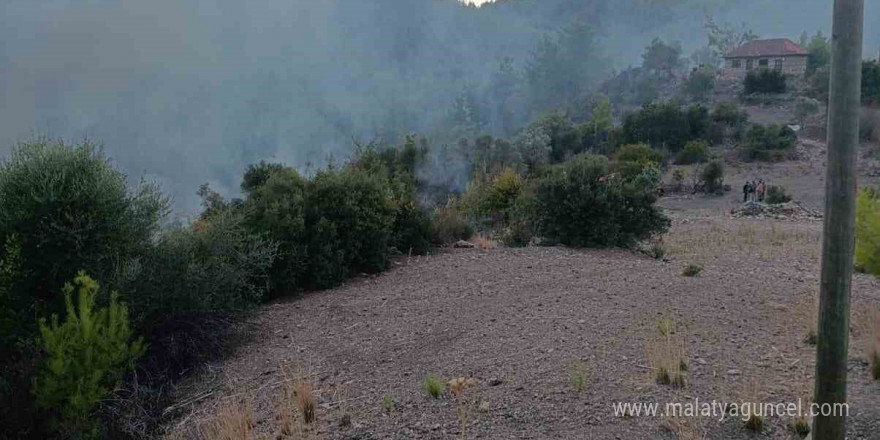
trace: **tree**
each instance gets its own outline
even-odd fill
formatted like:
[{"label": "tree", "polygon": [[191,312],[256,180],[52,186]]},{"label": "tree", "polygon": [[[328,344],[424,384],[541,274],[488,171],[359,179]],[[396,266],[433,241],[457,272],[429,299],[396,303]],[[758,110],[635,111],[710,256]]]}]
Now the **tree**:
[{"label": "tree", "polygon": [[714,68],[708,67],[694,68],[684,85],[684,90],[692,99],[699,102],[703,101],[714,91],[715,83],[715,72]]},{"label": "tree", "polygon": [[671,76],[684,65],[684,61],[681,57],[682,49],[679,41],[668,45],[659,38],[654,38],[649,46],[646,47],[643,56],[643,68],[647,69],[651,71],[658,72]]},{"label": "tree", "polygon": [[820,31],[810,39],[808,44],[805,47],[808,51],[807,75],[810,75],[818,69],[826,66],[830,63],[831,55],[831,45],[829,39],[823,35],[824,34]]},{"label": "tree", "polygon": [[751,30],[747,30],[744,24],[739,31],[734,26],[729,23],[716,23],[712,17],[707,15],[705,21],[704,27],[708,35],[708,46],[713,49],[716,56],[721,57],[725,56],[729,52],[747,42],[761,38]]}]

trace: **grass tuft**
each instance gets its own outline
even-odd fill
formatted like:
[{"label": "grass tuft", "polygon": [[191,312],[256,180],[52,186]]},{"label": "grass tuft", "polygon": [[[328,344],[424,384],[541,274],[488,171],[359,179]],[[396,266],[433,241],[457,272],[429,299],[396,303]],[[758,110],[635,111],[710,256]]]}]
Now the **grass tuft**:
[{"label": "grass tuft", "polygon": [[683,269],[682,274],[683,276],[688,277],[694,277],[698,275],[702,272],[703,268],[701,266],[693,265],[688,265]]},{"label": "grass tuft", "polygon": [[429,396],[435,399],[439,399],[445,390],[445,386],[443,382],[436,376],[432,373],[429,373],[423,380],[421,385],[424,392]]},{"label": "grass tuft", "polygon": [[385,410],[386,414],[390,416],[396,407],[396,401],[393,396],[385,395],[382,399],[382,405]]}]

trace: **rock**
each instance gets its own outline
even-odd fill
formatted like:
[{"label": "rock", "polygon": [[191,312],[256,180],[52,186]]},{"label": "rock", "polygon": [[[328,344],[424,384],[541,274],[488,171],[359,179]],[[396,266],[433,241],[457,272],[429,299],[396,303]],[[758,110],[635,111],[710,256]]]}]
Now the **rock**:
[{"label": "rock", "polygon": [[490,378],[488,382],[489,385],[495,387],[493,386],[498,386],[502,384],[503,382],[503,380],[499,378]]},{"label": "rock", "polygon": [[468,242],[464,240],[460,240],[454,244],[453,247],[456,248],[467,248],[465,249],[475,248],[476,246],[475,244]]},{"label": "rock", "polygon": [[736,369],[731,369],[727,371],[727,374],[732,376],[736,376],[741,374],[741,371]]}]

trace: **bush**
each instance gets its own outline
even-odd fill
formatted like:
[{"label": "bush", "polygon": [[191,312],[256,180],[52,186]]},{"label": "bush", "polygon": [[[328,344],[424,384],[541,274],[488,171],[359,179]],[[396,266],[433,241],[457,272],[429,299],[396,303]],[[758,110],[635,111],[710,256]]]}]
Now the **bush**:
[{"label": "bush", "polygon": [[706,165],[701,172],[701,182],[702,180],[706,194],[723,194],[725,168],[723,160],[714,160]]},{"label": "bush", "polygon": [[684,82],[684,89],[688,96],[689,96],[696,101],[705,101],[709,95],[714,92],[715,82],[715,71],[711,68],[694,68],[687,80]]},{"label": "bush", "polygon": [[795,104],[795,116],[799,123],[803,124],[809,116],[819,113],[819,109],[820,105],[818,100],[807,97],[798,97]]},{"label": "bush", "polygon": [[[0,243],[8,243],[14,233],[22,268],[13,293],[22,310],[32,310],[40,316],[60,312],[63,307],[60,293],[64,282],[74,277],[79,270],[84,270],[100,279],[108,279],[115,271],[115,262],[138,255],[147,248],[168,208],[168,201],[154,185],[142,184],[132,192],[126,187],[126,176],[116,170],[97,146],[87,141],[74,147],[60,142],[36,141],[19,146],[0,166]],[[23,313],[15,332],[20,335],[32,335],[36,330],[33,314]]]},{"label": "bush", "polygon": [[745,90],[745,94],[749,95],[754,94],[778,94],[786,92],[786,75],[780,71],[764,68],[759,68],[748,72],[744,81]]},{"label": "bush", "polygon": [[865,272],[880,277],[880,201],[877,197],[876,192],[869,189],[863,189],[859,194],[857,200],[856,227],[855,266]]},{"label": "bush", "polygon": [[211,315],[226,315],[248,310],[260,302],[266,295],[270,272],[277,250],[277,245],[249,232],[246,227],[243,214],[232,209],[216,213],[210,220],[199,220],[188,227],[178,226],[172,227],[162,233],[154,246],[140,258],[130,261],[120,268],[120,284],[125,289],[129,303],[137,321],[148,325],[183,317]]},{"label": "bush", "polygon": [[386,269],[395,215],[395,208],[392,195],[385,181],[379,176],[354,167],[348,167],[339,171],[330,169],[319,172],[309,184],[306,193],[306,219],[310,265],[310,275],[316,287],[325,288],[336,286],[353,271],[377,272]]},{"label": "bush", "polygon": [[448,207],[438,209],[434,216],[432,223],[432,240],[435,245],[444,245],[456,242],[460,240],[468,240],[473,234],[473,230],[465,219],[459,213],[458,209],[452,204]]},{"label": "bush", "polygon": [[[47,354],[46,365],[34,381],[34,392],[38,406],[58,412],[59,418],[51,423],[52,429],[67,435],[84,434],[97,437],[98,426],[89,416],[98,403],[105,398],[113,386],[120,381],[124,372],[133,368],[134,362],[144,353],[145,347],[142,339],[131,342],[132,335],[126,306],[118,302],[116,293],[112,294],[108,308],[96,308],[96,297],[99,285],[81,271],[74,280],[74,285],[68,284],[63,288],[66,307],[66,315],[63,325],[59,323],[58,315],[53,315],[50,324],[44,318],[39,322],[42,346]],[[75,308],[72,296],[75,288],[78,296]]]},{"label": "bush", "polygon": [[748,120],[748,113],[740,108],[737,103],[733,101],[717,104],[711,115],[712,123],[711,143],[716,144],[720,144],[727,138],[732,138],[736,140],[741,139],[745,131]]},{"label": "bush", "polygon": [[688,277],[694,277],[698,275],[702,272],[702,267],[694,265],[688,265],[683,269],[682,274],[683,276]]},{"label": "bush", "polygon": [[294,291],[302,288],[305,280],[308,263],[306,231],[304,208],[306,182],[293,170],[276,164],[270,165],[261,162],[260,167],[271,171],[257,179],[250,175],[261,168],[250,167],[242,185],[249,193],[245,203],[245,224],[250,233],[256,235],[264,235],[278,245],[277,254],[271,269],[271,284],[273,290]]},{"label": "bush", "polygon": [[673,102],[648,104],[640,110],[626,116],[622,126],[623,140],[627,143],[646,143],[656,148],[666,148],[673,152],[678,152],[688,141],[707,137],[710,132],[711,120],[707,109],[700,105],[695,105],[683,107]]},{"label": "bush", "polygon": [[868,142],[877,142],[880,138],[880,113],[877,109],[863,108],[860,109],[860,113],[859,136],[861,141]]},{"label": "bush", "polygon": [[615,246],[628,247],[656,233],[666,231],[670,222],[654,204],[656,200],[656,190],[660,183],[660,173],[654,168],[647,168],[633,179],[611,176],[607,159],[601,156],[585,155],[555,167],[544,177],[537,182],[536,193],[535,219],[538,232],[544,237],[553,241],[576,247],[604,247]]},{"label": "bush", "polygon": [[747,161],[768,161],[772,162],[781,161],[793,155],[796,144],[797,136],[792,130],[785,126],[777,125],[773,125],[763,126],[755,123],[749,130],[746,136],[745,142],[740,152],[741,158]]},{"label": "bush", "polygon": [[778,204],[790,202],[793,198],[788,194],[782,186],[768,186],[765,196],[764,201],[769,204]]},{"label": "bush", "polygon": [[707,159],[708,142],[704,140],[689,141],[683,150],[680,151],[676,157],[676,163],[680,165],[685,165],[705,162]]}]

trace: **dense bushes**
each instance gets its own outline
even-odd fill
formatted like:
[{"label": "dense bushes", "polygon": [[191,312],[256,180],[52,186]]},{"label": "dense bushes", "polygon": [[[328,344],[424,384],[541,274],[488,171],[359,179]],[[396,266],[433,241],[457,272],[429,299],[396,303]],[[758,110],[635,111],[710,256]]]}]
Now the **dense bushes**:
[{"label": "dense bushes", "polygon": [[190,320],[213,315],[228,315],[247,310],[259,303],[267,295],[269,276],[277,249],[276,244],[251,232],[246,228],[244,216],[239,210],[227,209],[216,213],[207,219],[198,221],[188,226],[173,226],[162,232],[152,248],[120,267],[118,284],[130,305],[135,322],[152,331],[154,327],[181,319]]},{"label": "dense bushes", "polygon": [[660,182],[659,172],[654,168],[647,168],[638,176],[630,180],[610,175],[608,159],[600,156],[583,155],[555,167],[536,183],[535,221],[538,233],[549,240],[573,246],[594,247],[629,246],[656,233],[665,231],[670,223],[654,205],[656,199],[655,191]]},{"label": "dense bushes", "polygon": [[702,68],[694,68],[683,85],[684,90],[686,94],[696,101],[702,101],[706,100],[708,96],[714,92],[715,84],[715,70],[710,67],[704,67]]},{"label": "dense bushes", "polygon": [[866,188],[861,190],[857,198],[856,227],[855,266],[861,271],[880,276],[880,202],[876,190]]},{"label": "dense bushes", "polygon": [[[167,209],[167,201],[154,185],[142,184],[132,192],[126,185],[126,177],[114,168],[96,145],[86,142],[76,145],[38,141],[22,145],[13,152],[11,158],[0,165],[0,244],[14,240],[18,250],[21,269],[12,294],[22,310],[32,310],[39,316],[60,312],[63,305],[60,294],[62,285],[82,269],[102,280],[114,272],[116,262],[137,255],[149,246],[150,241]],[[34,314],[27,314],[15,329],[23,336],[33,334],[35,327]]]},{"label": "dense bushes", "polygon": [[647,104],[640,110],[626,116],[621,129],[625,143],[646,143],[657,149],[665,148],[675,153],[682,149],[688,141],[699,139],[707,139],[711,129],[711,120],[708,110],[700,105],[694,105],[683,107],[673,102],[654,104]]},{"label": "dense bushes", "polygon": [[[48,410],[53,414],[48,428],[64,436],[75,436],[85,434],[94,438],[102,437],[99,424],[90,416],[91,412],[121,379],[126,370],[133,368],[134,363],[146,350],[142,339],[134,340],[126,306],[119,303],[116,294],[112,294],[108,308],[97,307],[98,284],[81,271],[71,284],[66,284],[63,290],[66,312],[64,321],[60,324],[58,315],[53,315],[51,321],[40,320],[41,345],[47,354],[46,362],[34,382],[34,391],[37,405]],[[71,296],[77,291],[77,299]]]},{"label": "dense bushes", "polygon": [[685,165],[706,162],[708,155],[708,142],[704,140],[699,140],[695,141],[691,141],[686,144],[685,148],[680,151],[676,157],[676,164]]},{"label": "dense bushes", "polygon": [[786,75],[780,71],[766,68],[758,68],[748,72],[744,81],[744,90],[746,94],[777,94],[786,92]]},{"label": "dense bushes", "polygon": [[740,155],[743,160],[748,161],[782,161],[794,154],[794,149],[796,144],[797,136],[792,130],[785,126],[781,125],[771,125],[763,126],[755,123],[748,131],[743,145],[740,150]]},{"label": "dense bushes", "polygon": [[394,205],[385,182],[378,176],[356,168],[350,167],[339,171],[331,169],[318,172],[307,186],[305,215],[307,228],[310,277],[318,289],[336,286],[354,270],[373,272],[384,270],[386,267],[395,215]]}]

